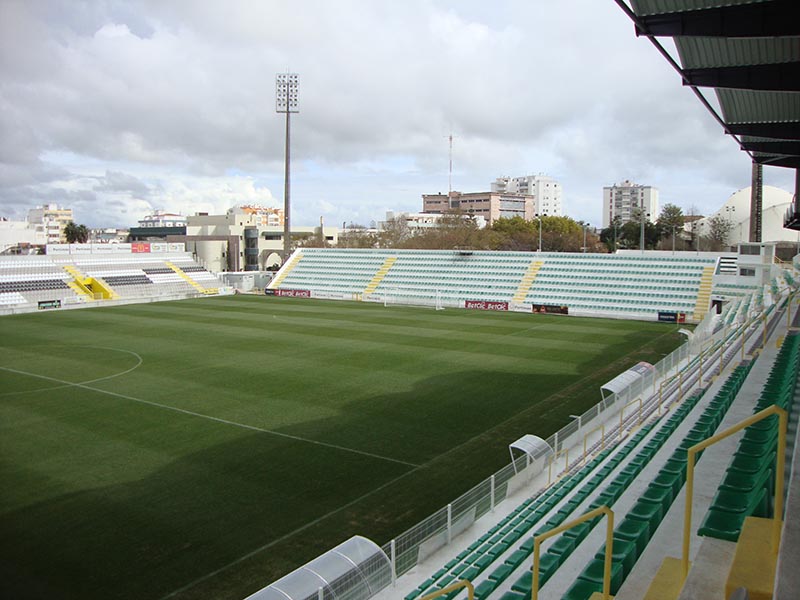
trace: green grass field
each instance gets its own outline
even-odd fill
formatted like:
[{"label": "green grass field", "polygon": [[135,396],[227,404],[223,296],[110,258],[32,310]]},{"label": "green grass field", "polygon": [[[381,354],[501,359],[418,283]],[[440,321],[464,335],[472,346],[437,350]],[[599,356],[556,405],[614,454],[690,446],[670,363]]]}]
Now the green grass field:
[{"label": "green grass field", "polygon": [[507,444],[526,432],[546,437],[599,400],[599,386],[641,359],[655,362],[682,342],[675,325],[459,310],[446,311],[250,296],[237,296],[143,305],[10,316],[0,318],[0,592],[2,598],[158,599],[243,597],[356,533],[384,544],[508,462]]}]

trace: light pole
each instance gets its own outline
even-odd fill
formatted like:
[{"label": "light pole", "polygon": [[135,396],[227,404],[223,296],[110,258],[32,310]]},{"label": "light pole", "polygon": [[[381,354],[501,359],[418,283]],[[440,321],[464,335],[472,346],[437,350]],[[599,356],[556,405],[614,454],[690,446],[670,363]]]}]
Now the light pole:
[{"label": "light pole", "polygon": [[731,214],[736,212],[735,211],[735,206],[726,206],[724,209],[726,214],[726,218],[728,222],[728,229],[732,231],[733,230],[733,226]]},{"label": "light pole", "polygon": [[285,114],[285,182],[284,205],[284,265],[288,259],[291,252],[290,206],[290,114],[299,112],[298,98],[299,84],[299,76],[295,73],[276,74],[276,112]]},{"label": "light pole", "polygon": [[649,218],[650,214],[644,212],[644,206],[642,206],[640,216],[641,229],[640,238],[640,247],[643,255],[645,251],[645,220]]},{"label": "light pole", "polygon": [[542,253],[542,217],[543,216],[538,213],[534,214],[537,218],[539,226],[538,251],[538,252]]},{"label": "light pole", "polygon": [[586,253],[586,238],[588,225],[587,224],[583,224],[583,253]]},{"label": "light pole", "polygon": [[672,225],[672,253],[674,256],[675,252],[675,239],[676,225]]}]

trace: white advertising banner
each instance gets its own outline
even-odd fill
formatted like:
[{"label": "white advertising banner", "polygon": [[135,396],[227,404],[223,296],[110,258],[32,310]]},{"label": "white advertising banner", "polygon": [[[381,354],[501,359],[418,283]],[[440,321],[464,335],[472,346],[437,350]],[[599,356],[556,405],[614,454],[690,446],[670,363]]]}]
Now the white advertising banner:
[{"label": "white advertising banner", "polygon": [[47,244],[46,249],[47,255],[66,255],[70,254],[70,244]]}]

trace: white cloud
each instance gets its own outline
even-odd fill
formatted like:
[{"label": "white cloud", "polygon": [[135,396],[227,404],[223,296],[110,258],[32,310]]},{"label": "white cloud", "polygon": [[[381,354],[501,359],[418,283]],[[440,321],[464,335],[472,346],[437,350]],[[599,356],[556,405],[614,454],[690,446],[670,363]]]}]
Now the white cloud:
[{"label": "white cloud", "polygon": [[[0,201],[2,212],[19,215],[44,200],[77,203],[97,225],[133,224],[143,211],[158,207],[177,212],[216,211],[245,200],[282,204],[284,121],[274,110],[274,74],[288,69],[301,73],[301,112],[292,119],[293,213],[300,223],[378,220],[386,208],[418,210],[422,193],[447,189],[448,133],[455,133],[453,187],[464,190],[485,190],[496,176],[547,172],[563,181],[566,211],[576,218],[599,222],[602,186],[626,178],[658,186],[667,201],[690,202],[710,213],[750,177],[747,161],[653,48],[634,35],[631,23],[611,1],[502,0],[494,3],[437,0],[246,1],[41,2],[9,0],[0,3]],[[791,174],[774,168],[765,175],[770,182],[791,190]],[[129,185],[127,191],[97,188]]]}]

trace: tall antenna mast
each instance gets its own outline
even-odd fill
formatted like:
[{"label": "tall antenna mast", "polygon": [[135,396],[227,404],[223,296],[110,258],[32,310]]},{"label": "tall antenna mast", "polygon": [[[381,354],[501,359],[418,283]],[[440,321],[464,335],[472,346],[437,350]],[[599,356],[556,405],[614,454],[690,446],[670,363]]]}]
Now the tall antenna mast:
[{"label": "tall antenna mast", "polygon": [[449,167],[448,190],[448,201],[451,196],[452,190],[452,181],[453,159],[453,141],[454,137],[451,132],[448,137],[449,143]]}]

